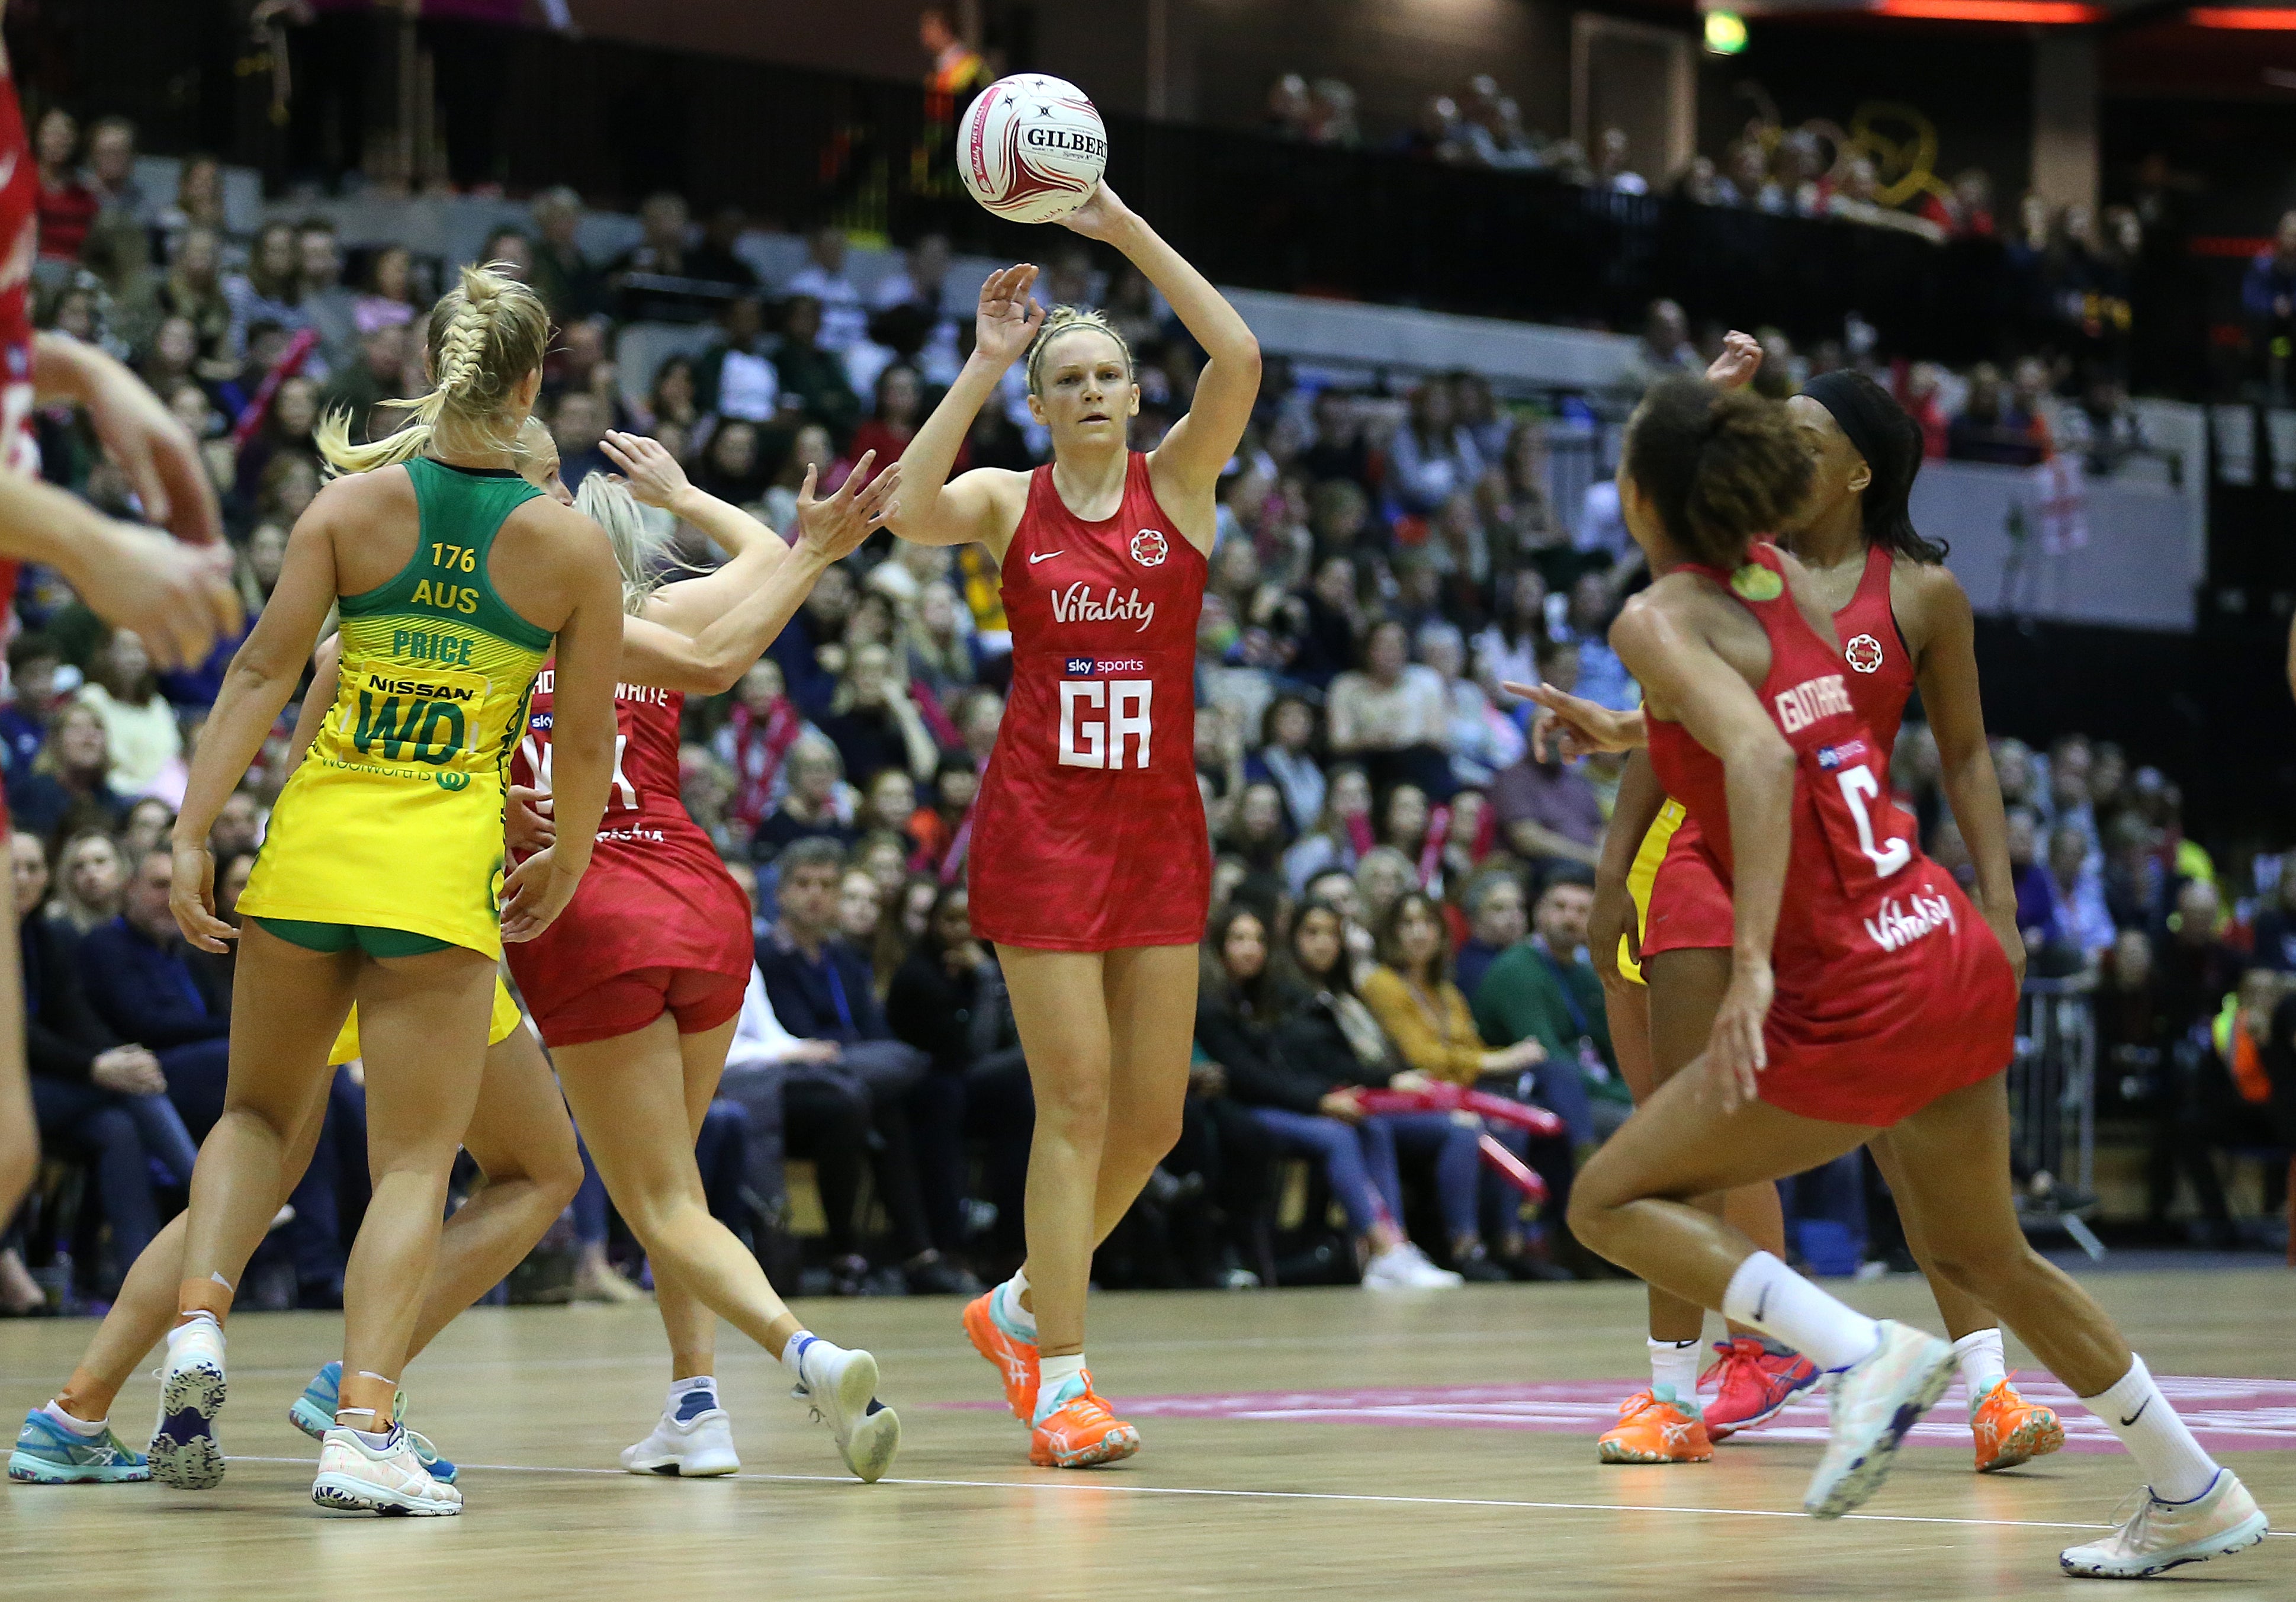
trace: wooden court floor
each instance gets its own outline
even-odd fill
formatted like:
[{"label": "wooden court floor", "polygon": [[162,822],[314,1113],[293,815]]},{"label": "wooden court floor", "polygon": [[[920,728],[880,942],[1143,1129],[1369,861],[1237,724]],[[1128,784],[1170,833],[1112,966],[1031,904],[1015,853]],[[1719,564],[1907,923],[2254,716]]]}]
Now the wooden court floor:
[{"label": "wooden court floor", "polygon": [[[2054,1554],[2109,1519],[2136,1481],[2124,1456],[2068,1451],[2005,1476],[1972,1475],[1964,1430],[1908,1450],[1865,1515],[1824,1526],[1794,1511],[1817,1448],[1793,1439],[1725,1444],[1706,1467],[1606,1468],[1594,1463],[1590,1419],[1641,1366],[1641,1292],[1619,1285],[1472,1288],[1390,1299],[1348,1291],[1107,1296],[1096,1304],[1093,1360],[1103,1392],[1151,1401],[1138,1458],[1096,1474],[1031,1470],[1021,1429],[996,1406],[994,1374],[964,1346],[951,1300],[815,1302],[800,1310],[822,1334],[876,1351],[907,1437],[892,1477],[871,1489],[854,1484],[763,1355],[728,1337],[718,1370],[745,1465],[738,1478],[690,1483],[629,1477],[612,1466],[658,1409],[667,1365],[651,1307],[490,1310],[466,1315],[409,1374],[412,1419],[466,1467],[462,1518],[393,1521],[324,1514],[307,1499],[315,1450],[283,1417],[310,1369],[338,1351],[338,1321],[325,1315],[249,1315],[232,1327],[232,1398],[220,1432],[233,1463],[221,1489],[7,1487],[0,1495],[0,1598],[209,1598],[309,1596],[521,1598],[1997,1598],[2067,1595]],[[2160,1375],[2262,1379],[2225,1418],[2268,1449],[2225,1453],[2284,1530],[2296,1526],[2296,1273],[2097,1273],[2088,1279]],[[0,1324],[0,1400],[11,1426],[69,1371],[86,1324]],[[2296,1540],[2279,1535],[2239,1557],[2178,1572],[2210,1599],[2296,1598]],[[1930,1313],[1918,1280],[1853,1291],[1876,1314]],[[116,1419],[148,1418],[156,1387],[145,1377],[122,1399]]]}]

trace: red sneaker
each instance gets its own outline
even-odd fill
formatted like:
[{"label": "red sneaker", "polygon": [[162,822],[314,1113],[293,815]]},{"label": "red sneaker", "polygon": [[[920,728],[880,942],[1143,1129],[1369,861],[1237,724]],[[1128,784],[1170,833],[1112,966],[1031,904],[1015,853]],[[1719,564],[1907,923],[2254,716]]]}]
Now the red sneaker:
[{"label": "red sneaker", "polygon": [[1717,1395],[1703,1408],[1707,1433],[1713,1441],[1724,1440],[1738,1431],[1758,1425],[1775,1417],[1793,1396],[1815,1384],[1820,1375],[1813,1363],[1798,1353],[1778,1354],[1769,1351],[1757,1336],[1740,1336],[1714,1345],[1720,1356],[1700,1378],[1702,1391],[1713,1381]]},{"label": "red sneaker", "polygon": [[1033,1422],[1039,1384],[1038,1351],[1036,1343],[1007,1333],[996,1320],[991,1305],[996,1286],[968,1302],[962,1317],[964,1328],[977,1351],[999,1369],[1007,1404],[1018,1420],[1025,1425]]}]

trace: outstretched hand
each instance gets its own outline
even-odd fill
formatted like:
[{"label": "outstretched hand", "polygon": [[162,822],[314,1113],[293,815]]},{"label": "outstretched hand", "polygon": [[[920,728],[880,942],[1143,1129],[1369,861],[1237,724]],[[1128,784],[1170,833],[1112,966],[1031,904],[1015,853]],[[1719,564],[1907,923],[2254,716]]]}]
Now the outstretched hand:
[{"label": "outstretched hand", "polygon": [[1507,694],[1534,702],[1538,708],[1531,732],[1532,747],[1538,760],[1547,760],[1551,751],[1566,760],[1592,753],[1629,751],[1646,743],[1646,725],[1642,712],[1620,712],[1541,682],[1534,686],[1504,680],[1499,687]]},{"label": "outstretched hand", "polygon": [[976,325],[976,352],[1003,367],[1026,354],[1045,318],[1046,309],[1033,300],[1030,292],[1040,273],[1036,265],[1021,263],[992,274],[981,287]]},{"label": "outstretched hand", "polygon": [[844,558],[898,513],[899,463],[896,463],[870,479],[874,450],[865,452],[836,493],[824,500],[814,499],[818,471],[809,465],[797,500],[797,520],[800,541],[823,552],[832,563]]},{"label": "outstretched hand", "polygon": [[683,467],[665,447],[652,438],[611,430],[601,436],[600,450],[620,469],[636,499],[648,506],[667,509],[690,485]]}]

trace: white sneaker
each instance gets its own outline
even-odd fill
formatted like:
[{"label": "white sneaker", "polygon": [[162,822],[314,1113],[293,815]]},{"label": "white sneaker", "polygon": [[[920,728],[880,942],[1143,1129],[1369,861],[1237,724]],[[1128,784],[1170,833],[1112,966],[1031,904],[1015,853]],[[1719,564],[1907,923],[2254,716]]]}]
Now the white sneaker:
[{"label": "white sneaker", "polygon": [[365,1511],[385,1515],[454,1516],[462,1512],[463,1495],[455,1486],[436,1481],[425,1469],[406,1432],[394,1426],[381,1449],[372,1446],[357,1431],[340,1427],[326,1431],[311,1498],[319,1506],[344,1511]]},{"label": "white sneaker", "polygon": [[1464,1284],[1462,1275],[1435,1267],[1415,1245],[1406,1241],[1373,1257],[1365,1269],[1361,1283],[1366,1290],[1385,1291],[1454,1288]]},{"label": "white sneaker", "polygon": [[1881,1341],[1874,1351],[1830,1380],[1831,1437],[1804,1498],[1804,1511],[1821,1519],[1841,1517],[1870,1498],[1886,1477],[1902,1438],[1940,1396],[1954,1376],[1956,1361],[1951,1344],[1895,1321],[1881,1322]]},{"label": "white sneaker", "polygon": [[619,1460],[627,1472],[682,1477],[709,1477],[735,1474],[741,1467],[730,1429],[730,1416],[709,1396],[709,1405],[684,1418],[665,1411],[647,1438],[622,1450]]},{"label": "white sneaker", "polygon": [[205,1318],[197,1318],[168,1333],[167,1360],[161,1370],[160,1411],[148,1451],[152,1477],[181,1489],[209,1489],[221,1483],[226,1460],[212,1433],[211,1421],[226,1397],[224,1333],[217,1324]]},{"label": "white sneaker", "polygon": [[2179,1565],[2233,1553],[2262,1541],[2269,1528],[2268,1522],[2236,1476],[2221,1467],[2206,1492],[2187,1503],[2164,1503],[2147,1490],[2136,1513],[2116,1531],[2101,1540],[2063,1550],[2060,1561],[2063,1571],[2070,1576],[2116,1579],[2143,1579]]},{"label": "white sneaker", "polygon": [[897,1415],[874,1398],[880,1373],[874,1357],[866,1351],[841,1349],[818,1337],[808,1336],[797,1360],[801,1383],[792,1389],[792,1397],[809,1403],[815,1418],[829,1428],[848,1466],[865,1484],[882,1478],[900,1448],[901,1430]]}]

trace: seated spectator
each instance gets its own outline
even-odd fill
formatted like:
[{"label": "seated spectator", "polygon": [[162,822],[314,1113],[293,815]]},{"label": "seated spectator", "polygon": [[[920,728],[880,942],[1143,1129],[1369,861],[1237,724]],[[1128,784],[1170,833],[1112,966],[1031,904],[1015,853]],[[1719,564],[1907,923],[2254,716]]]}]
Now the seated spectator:
[{"label": "seated spectator", "polygon": [[2112,944],[2116,931],[2106,908],[2101,874],[2088,867],[2089,838],[2075,823],[2061,823],[2050,832],[2046,869],[2025,876],[2020,883],[2019,924],[2030,949],[2043,962],[2045,977],[2092,966]]},{"label": "seated spectator", "polygon": [[296,229],[296,254],[302,308],[320,339],[320,353],[330,370],[349,361],[359,336],[357,311],[357,294],[342,283],[343,255],[335,224],[323,217],[307,218]]},{"label": "seated spectator", "polygon": [[258,232],[245,272],[226,276],[223,291],[233,317],[227,347],[236,356],[250,352],[254,325],[266,323],[291,334],[310,326],[309,317],[301,306],[294,226],[283,221],[273,221]]},{"label": "seated spectator", "polygon": [[647,196],[638,210],[642,238],[609,265],[605,279],[607,290],[619,300],[622,315],[628,318],[648,308],[654,279],[685,279],[691,275],[688,265],[690,216],[685,198],[665,190]]},{"label": "seated spectator", "polygon": [[168,1103],[163,1069],[151,1052],[139,1046],[123,1046],[94,1013],[81,986],[71,932],[37,914],[48,885],[45,851],[37,837],[18,831],[10,837],[24,995],[24,1047],[34,1109],[44,1143],[51,1149],[91,1162],[102,1213],[111,1230],[115,1266],[122,1275],[160,1227],[152,1168],[156,1159],[179,1185],[188,1186],[197,1151],[175,1109]]},{"label": "seated spectator", "polygon": [[816,733],[802,736],[791,749],[786,763],[787,779],[779,805],[758,826],[753,839],[753,856],[760,863],[771,861],[786,848],[800,840],[819,839],[842,850],[852,842],[852,832],[839,814],[838,800],[842,785],[842,762],[836,747]]},{"label": "seated spectator", "polygon": [[1498,712],[1480,685],[1468,676],[1465,641],[1457,626],[1447,620],[1427,623],[1418,631],[1419,659],[1443,680],[1448,709],[1448,744],[1453,778],[1460,786],[1487,785],[1495,774],[1520,758],[1525,746],[1521,729],[1513,720]]},{"label": "seated spectator", "polygon": [[1250,875],[1280,875],[1288,834],[1281,794],[1275,784],[1264,780],[1248,783],[1239,794],[1228,828],[1220,840],[1220,850],[1239,859]]},{"label": "seated spectator", "polygon": [[1631,139],[1623,128],[1612,127],[1604,130],[1598,142],[1595,181],[1597,185],[1622,194],[1642,195],[1649,193],[1650,185],[1646,179],[1631,168]]},{"label": "seated spectator", "polygon": [[[753,293],[742,295],[728,302],[721,316],[721,332],[696,362],[685,363],[693,390],[693,404],[701,413],[759,423],[774,420],[780,409],[780,380],[766,335],[762,299]],[[659,396],[671,364],[686,358],[672,357],[657,375],[655,390]]]},{"label": "seated spectator", "polygon": [[[885,1006],[888,1023],[896,1037],[926,1054],[932,1067],[911,1098],[918,1125],[954,1130],[982,1146],[986,1199],[996,1207],[1008,1244],[1018,1245],[1034,1110],[1027,1067],[1008,997],[993,951],[972,936],[966,887],[960,882],[939,887],[931,900],[923,929],[894,976]],[[968,1189],[964,1141],[934,1141],[920,1147],[921,1179],[934,1245],[947,1257],[964,1247],[964,1200]]]},{"label": "seated spectator", "polygon": [[647,432],[665,425],[686,431],[689,435],[702,423],[704,409],[701,403],[701,382],[696,359],[683,353],[673,353],[657,367],[648,398],[637,422]]},{"label": "seated spectator", "polygon": [[578,193],[561,185],[544,192],[534,199],[529,210],[536,234],[532,248],[533,263],[529,280],[561,325],[594,316],[603,310],[601,275],[577,242],[583,206]]},{"label": "seated spectator", "polygon": [[835,453],[829,431],[818,423],[808,423],[798,429],[791,440],[788,453],[773,473],[762,495],[763,517],[768,525],[779,530],[795,531],[798,497],[808,469],[817,475],[816,495],[834,465]]},{"label": "seated spectator", "polygon": [[1993,238],[1997,228],[1992,210],[1992,191],[1989,178],[1980,168],[1966,168],[1954,178],[1949,192],[1942,197],[1932,191],[1923,195],[1919,212],[1951,237]]},{"label": "seated spectator", "polygon": [[943,712],[957,694],[977,682],[979,669],[970,617],[951,583],[936,579],[921,586],[913,614],[905,617],[901,635],[909,679],[921,694],[928,692]]},{"label": "seated spectator", "polygon": [[230,997],[210,965],[194,965],[168,905],[174,863],[169,850],[152,850],[132,867],[123,895],[121,915],[83,936],[78,954],[80,980],[97,1014],[119,1038],[137,1042],[155,1053],[165,1076],[167,1093],[194,1137],[202,1139],[223,1112],[228,1052]]},{"label": "seated spectator", "polygon": [[1558,860],[1592,867],[1597,862],[1604,820],[1595,788],[1583,774],[1562,760],[1552,743],[1544,760],[1532,749],[1494,777],[1489,799],[1501,836],[1516,854],[1537,866]]},{"label": "seated spectator", "polygon": [[355,317],[362,333],[384,326],[403,326],[413,323],[416,314],[412,252],[403,245],[390,244],[375,252],[369,263],[365,286],[355,303]]},{"label": "seated spectator", "polygon": [[785,403],[826,429],[832,441],[849,437],[861,410],[839,354],[821,342],[824,312],[822,301],[809,295],[794,295],[784,304],[783,341],[774,359],[779,388]]},{"label": "seated spectator", "polygon": [[919,842],[912,868],[945,883],[961,883],[971,836],[972,809],[980,791],[981,768],[969,752],[943,752],[935,768],[931,804],[922,808],[911,819],[907,833]]},{"label": "seated spectator", "polygon": [[1374,625],[1366,639],[1360,670],[1341,674],[1332,683],[1328,710],[1330,750],[1334,757],[1360,761],[1377,787],[1411,781],[1431,794],[1447,797],[1452,788],[1447,745],[1450,731],[1447,700],[1440,677],[1429,668],[1408,662],[1408,636],[1402,623],[1390,620]]},{"label": "seated spectator", "polygon": [[[1316,1160],[1346,1217],[1366,1290],[1447,1288],[1463,1283],[1461,1275],[1437,1269],[1406,1236],[1392,1126],[1369,1120],[1351,1091],[1366,1084],[1388,1086],[1398,1072],[1379,1054],[1368,1066],[1356,1050],[1294,1063],[1277,1043],[1284,1002],[1270,967],[1266,925],[1251,910],[1234,907],[1214,919],[1204,947],[1196,1026],[1197,1047],[1221,1069],[1229,1094],[1274,1137],[1278,1150]],[[1464,1180],[1466,1216],[1472,1218],[1475,1152],[1470,1141],[1464,1166],[1452,1156],[1446,1196],[1456,1214]]]},{"label": "seated spectator", "polygon": [[1423,891],[1407,891],[1398,896],[1376,925],[1381,930],[1380,963],[1363,981],[1363,998],[1410,1068],[1431,1079],[1471,1086],[1487,1075],[1510,1076],[1536,1066],[1546,1056],[1543,1045],[1527,1040],[1493,1050],[1479,1037],[1468,1002],[1451,978],[1447,932],[1439,906]]},{"label": "seated spectator", "polygon": [[846,270],[849,244],[843,230],[832,226],[817,229],[808,238],[808,263],[785,285],[785,296],[810,298],[820,310],[819,342],[822,349],[840,357],[867,338],[868,310],[865,300]]},{"label": "seated spectator", "polygon": [[340,409],[349,414],[351,438],[357,442],[397,427],[398,412],[387,411],[378,415],[374,410],[380,402],[398,397],[403,388],[408,339],[405,324],[377,324],[357,336],[355,358],[336,366],[316,397],[317,410],[322,416]]},{"label": "seated spectator", "polygon": [[52,107],[38,119],[33,141],[37,187],[34,207],[37,221],[37,255],[45,260],[76,264],[100,208],[99,197],[85,184],[78,161],[80,145],[80,127],[77,119],[60,107]]},{"label": "seated spectator", "polygon": [[[824,839],[793,843],[782,856],[776,895],[780,918],[758,945],[758,964],[775,1016],[800,1039],[833,1041],[840,1048],[838,1061],[866,1094],[877,1192],[891,1220],[893,1248],[910,1289],[924,1294],[947,1294],[962,1287],[957,1272],[932,1246],[919,1189],[907,1099],[929,1065],[924,1054],[892,1037],[875,994],[869,960],[835,932],[837,894],[845,859],[841,848]],[[832,1248],[840,1260],[842,1278],[856,1284],[867,1271],[857,1248],[857,1196],[843,1198],[832,1222]],[[950,1130],[923,1130],[926,1140],[947,1140]]]},{"label": "seated spectator", "polygon": [[1990,363],[1980,363],[1972,371],[1968,392],[1962,412],[1948,424],[1948,455],[1952,459],[2021,466],[2031,466],[2042,459],[2042,450],[2034,441],[2030,418],[2020,412],[2005,393],[2001,372]]},{"label": "seated spectator", "polygon": [[1295,893],[1302,893],[1309,881],[1324,872],[1335,871],[1351,875],[1361,857],[1376,844],[1372,817],[1372,788],[1364,769],[1351,763],[1333,766],[1330,773],[1323,809],[1306,832],[1285,853],[1284,874]]},{"label": "seated spectator", "polygon": [[1452,385],[1432,378],[1417,386],[1409,397],[1407,419],[1392,438],[1388,449],[1388,485],[1404,510],[1424,516],[1432,513],[1455,495],[1473,490],[1485,471],[1485,463],[1466,426],[1456,419]]},{"label": "seated spectator", "polygon": [[46,916],[71,932],[75,949],[78,937],[119,916],[126,879],[126,868],[116,842],[107,830],[86,830],[70,837],[57,854],[53,897]]},{"label": "seated spectator", "polygon": [[1632,1113],[1632,1097],[1619,1070],[1599,977],[1586,955],[1587,924],[1593,905],[1593,875],[1577,865],[1562,865],[1548,872],[1534,910],[1532,934],[1510,947],[1493,963],[1472,995],[1475,1023],[1484,1038],[1496,1041],[1538,1040],[1545,1053],[1531,1089],[1535,1098],[1567,1120],[1574,1141],[1582,1146],[1605,1141]]},{"label": "seated spectator", "polygon": [[28,831],[49,838],[84,829],[111,830],[117,826],[128,803],[108,784],[111,768],[109,738],[102,712],[94,706],[77,701],[58,707],[48,737],[28,773],[9,775],[8,802],[16,824]]},{"label": "seated spectator", "polygon": [[749,226],[747,213],[738,205],[724,205],[715,210],[702,227],[701,240],[687,252],[686,271],[695,278],[742,290],[758,288],[762,282],[755,269],[740,253],[739,244]]},{"label": "seated spectator", "polygon": [[[1493,867],[1477,872],[1468,882],[1460,901],[1471,932],[1454,956],[1455,979],[1461,992],[1474,1000],[1485,975],[1497,957],[1524,938],[1529,927],[1521,879],[1513,868]],[[1488,1027],[1479,1018],[1479,1027]]]},{"label": "seated spectator", "polygon": [[917,786],[906,769],[898,766],[889,766],[880,769],[866,785],[853,819],[853,829],[865,842],[882,834],[890,834],[899,850],[904,866],[915,850],[918,842],[909,831],[919,809]]},{"label": "seated spectator", "polygon": [[12,700],[0,710],[0,755],[4,755],[4,773],[12,783],[18,775],[29,773],[45,743],[59,700],[54,681],[65,661],[61,646],[48,635],[34,632],[19,635],[7,647],[7,663]]},{"label": "seated spectator", "polygon": [[897,671],[892,653],[886,645],[872,643],[855,647],[820,727],[842,756],[846,772],[854,783],[865,788],[877,774],[889,768],[903,768],[919,782],[931,775],[939,755],[932,739]]},{"label": "seated spectator", "polygon": [[592,472],[611,475],[619,471],[601,449],[601,442],[612,420],[603,402],[587,390],[568,390],[560,398],[550,417],[550,432],[559,452],[561,479],[570,489],[577,489]]},{"label": "seated spectator", "polygon": [[[876,376],[872,415],[857,428],[841,458],[846,464],[857,463],[865,451],[876,451],[876,471],[898,461],[915,433],[922,412],[923,389],[916,369],[898,362],[887,366]],[[967,448],[961,443],[950,473],[965,472],[970,464]]]},{"label": "seated spectator", "polygon": [[133,804],[125,817],[119,842],[126,861],[141,861],[146,854],[167,843],[176,814],[173,806],[157,798],[146,797]]},{"label": "seated spectator", "polygon": [[[1606,574],[1590,572],[1580,577],[1571,587],[1562,628],[1555,643],[1575,649],[1575,669],[1567,683],[1549,671],[1549,680],[1597,703],[1619,711],[1631,711],[1640,703],[1640,690],[1608,643],[1608,626],[1616,610],[1615,593]],[[1541,672],[1546,672],[1553,663],[1543,658]]]},{"label": "seated spectator", "polygon": [[1375,929],[1382,926],[1389,911],[1416,883],[1416,867],[1413,861],[1393,847],[1376,846],[1363,855],[1353,874],[1362,917],[1367,926]]},{"label": "seated spectator", "polygon": [[171,801],[180,799],[187,774],[184,765],[184,746],[175,709],[160,695],[156,676],[141,637],[128,628],[113,629],[96,657],[90,682],[79,693],[78,703],[92,708],[103,721],[111,762],[106,783],[114,792],[129,796],[157,794]]},{"label": "seated spectator", "polygon": [[1282,798],[1288,826],[1295,833],[1312,826],[1321,818],[1327,785],[1326,775],[1314,754],[1317,733],[1316,711],[1303,695],[1286,693],[1272,701],[1261,719],[1259,746],[1246,758],[1246,779],[1251,782],[1266,781],[1275,785]]}]

